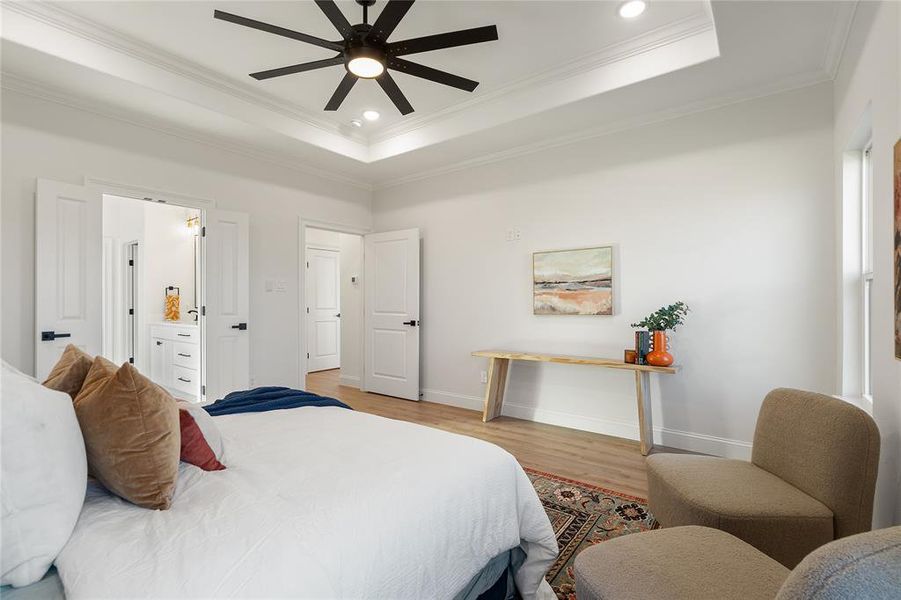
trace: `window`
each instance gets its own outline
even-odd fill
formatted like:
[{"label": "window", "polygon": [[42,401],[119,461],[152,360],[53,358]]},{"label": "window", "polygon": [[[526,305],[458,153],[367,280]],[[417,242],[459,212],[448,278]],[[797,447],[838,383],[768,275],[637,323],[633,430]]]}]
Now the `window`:
[{"label": "window", "polygon": [[873,215],[874,209],[872,188],[873,180],[873,173],[871,155],[871,144],[868,143],[862,152],[861,169],[861,277],[862,353],[861,377],[863,395],[867,400],[872,400],[872,360],[871,345],[872,311],[871,300],[873,280],[873,260],[874,254],[873,231]]}]

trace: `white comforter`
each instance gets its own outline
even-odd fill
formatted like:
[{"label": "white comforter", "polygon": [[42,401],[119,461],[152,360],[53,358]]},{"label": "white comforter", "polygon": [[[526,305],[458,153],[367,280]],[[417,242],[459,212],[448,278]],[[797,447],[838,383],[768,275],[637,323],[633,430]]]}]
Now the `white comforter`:
[{"label": "white comforter", "polygon": [[328,406],[216,417],[225,442],[225,471],[208,473],[183,463],[172,508],[165,512],[139,508],[95,488],[90,490],[76,528],[56,562],[68,599],[92,598],[157,597],[446,598],[452,598],[493,557],[520,544],[528,556],[515,578],[524,599],[554,597],[543,576],[558,553],[552,527],[527,476],[509,453],[487,442],[416,425]]}]

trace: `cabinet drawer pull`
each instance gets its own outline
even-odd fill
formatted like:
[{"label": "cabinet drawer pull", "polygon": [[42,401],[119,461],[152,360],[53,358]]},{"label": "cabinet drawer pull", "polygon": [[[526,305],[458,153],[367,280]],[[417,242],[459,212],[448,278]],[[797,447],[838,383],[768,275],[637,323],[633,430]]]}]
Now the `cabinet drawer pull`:
[{"label": "cabinet drawer pull", "polygon": [[191,337],[191,334],[181,333],[177,333],[178,336],[183,337]]},{"label": "cabinet drawer pull", "polygon": [[180,381],[187,383],[190,383],[191,381],[190,379],[186,379],[182,377],[180,377],[176,378]]},{"label": "cabinet drawer pull", "polygon": [[180,352],[176,355],[183,357],[190,358],[191,356],[190,354],[180,353]]}]

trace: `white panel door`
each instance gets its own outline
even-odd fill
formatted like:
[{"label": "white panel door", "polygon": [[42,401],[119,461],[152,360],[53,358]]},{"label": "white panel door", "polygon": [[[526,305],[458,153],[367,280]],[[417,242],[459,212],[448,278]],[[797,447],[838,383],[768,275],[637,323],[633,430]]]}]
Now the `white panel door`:
[{"label": "white panel door", "polygon": [[205,260],[205,278],[203,289],[205,312],[203,319],[206,346],[202,356],[206,365],[202,376],[205,386],[204,402],[213,402],[236,390],[245,390],[250,387],[249,324],[249,219],[246,213],[207,209],[204,216],[203,252]]},{"label": "white panel door", "polygon": [[101,354],[102,346],[102,196],[99,192],[71,184],[39,179],[37,183],[35,223],[35,320],[36,332],[35,369],[38,380],[44,380],[68,343],[72,343],[92,355]]},{"label": "white panel door", "polygon": [[333,250],[308,248],[306,252],[307,264],[306,292],[307,316],[307,324],[308,372],[339,368],[340,364],[340,252]]},{"label": "white panel door", "polygon": [[420,289],[420,253],[418,228],[399,231],[364,235],[364,254],[365,368],[364,385],[367,391],[419,401]]}]

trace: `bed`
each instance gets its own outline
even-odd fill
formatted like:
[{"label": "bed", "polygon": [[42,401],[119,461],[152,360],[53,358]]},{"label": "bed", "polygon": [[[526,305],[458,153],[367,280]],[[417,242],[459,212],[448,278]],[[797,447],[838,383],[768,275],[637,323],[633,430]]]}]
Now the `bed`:
[{"label": "bed", "polygon": [[547,516],[526,474],[509,453],[487,442],[426,427],[335,407],[309,407],[267,412],[219,416],[214,419],[224,440],[224,471],[207,472],[182,462],[172,507],[164,512],[139,508],[92,484],[72,535],[54,563],[68,599],[142,597],[460,598],[473,591],[473,583],[493,568],[488,580],[513,561],[511,571],[519,594],[526,599],[555,597],[543,576],[557,555],[557,544]]}]

